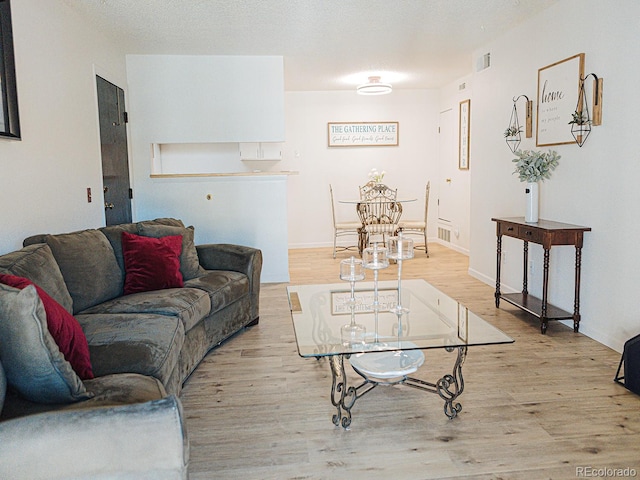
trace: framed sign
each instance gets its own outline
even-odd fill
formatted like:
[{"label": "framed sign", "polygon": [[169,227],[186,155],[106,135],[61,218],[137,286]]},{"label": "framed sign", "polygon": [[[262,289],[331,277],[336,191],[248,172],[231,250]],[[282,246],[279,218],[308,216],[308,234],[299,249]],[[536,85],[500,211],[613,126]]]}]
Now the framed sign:
[{"label": "framed sign", "polygon": [[470,135],[470,99],[461,101],[459,105],[459,163],[458,168],[462,170],[469,169],[469,157]]},{"label": "framed sign", "polygon": [[[331,291],[331,311],[332,315],[351,314],[351,307],[349,303],[351,296],[351,291]],[[373,313],[374,290],[363,290],[353,292],[356,302],[354,310],[356,314]],[[398,289],[380,289],[378,293],[379,312],[388,311],[398,303]]]},{"label": "framed sign", "polygon": [[9,0],[2,0],[0,3],[0,137],[16,139],[20,139],[20,131],[17,96],[15,66],[12,32],[12,26]]},{"label": "framed sign", "polygon": [[352,123],[342,122],[333,122],[328,124],[328,147],[335,147],[370,146],[398,146],[399,122],[356,122]]},{"label": "framed sign", "polygon": [[571,115],[576,109],[580,86],[580,80],[584,73],[584,52],[539,69],[538,74],[538,82],[537,103],[538,104],[536,146],[545,146],[576,143],[568,123],[571,119]]}]

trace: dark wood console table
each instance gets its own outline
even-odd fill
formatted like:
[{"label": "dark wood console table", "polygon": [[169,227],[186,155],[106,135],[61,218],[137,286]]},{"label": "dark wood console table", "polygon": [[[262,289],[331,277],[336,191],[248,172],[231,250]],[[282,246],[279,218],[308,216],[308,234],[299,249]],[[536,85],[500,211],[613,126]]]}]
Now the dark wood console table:
[{"label": "dark wood console table", "polygon": [[[491,218],[496,222],[497,242],[497,261],[495,303],[498,308],[501,298],[509,303],[526,311],[540,319],[542,333],[546,333],[548,320],[573,319],[574,331],[578,332],[580,319],[579,302],[581,259],[584,232],[591,231],[592,228],[539,219],[538,223],[526,223],[523,216],[510,218]],[[550,248],[555,245],[575,245],[575,286],[574,307],[573,314],[547,303],[547,298]],[[523,266],[523,286],[522,293],[504,294],[500,292],[500,280],[502,245],[502,239],[503,235],[523,240],[524,245]],[[542,245],[544,252],[542,300],[528,294],[528,242]]]}]

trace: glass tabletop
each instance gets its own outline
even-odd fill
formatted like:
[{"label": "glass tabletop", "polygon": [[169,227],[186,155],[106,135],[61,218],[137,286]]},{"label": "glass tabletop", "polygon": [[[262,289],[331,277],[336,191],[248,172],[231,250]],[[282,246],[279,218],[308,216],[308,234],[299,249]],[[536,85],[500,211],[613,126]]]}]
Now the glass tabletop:
[{"label": "glass tabletop", "polygon": [[[291,286],[287,287],[295,335],[299,353],[303,357],[311,357],[381,351],[426,349],[512,343],[514,340],[453,299],[423,280],[403,280],[401,286],[401,304],[410,311],[399,316],[389,310],[398,303],[398,281],[383,281],[378,283],[378,311],[373,310],[374,282],[357,282],[355,290],[355,306],[351,309],[351,291],[349,282],[320,285]],[[359,326],[357,338],[345,339],[344,326]]]},{"label": "glass tabletop", "polygon": [[352,204],[365,203],[369,201],[373,202],[388,203],[406,203],[413,202],[417,201],[417,198],[405,198],[401,197],[394,200],[390,199],[380,200],[382,199],[365,200],[367,199],[346,199],[338,200],[338,203],[348,204]]}]

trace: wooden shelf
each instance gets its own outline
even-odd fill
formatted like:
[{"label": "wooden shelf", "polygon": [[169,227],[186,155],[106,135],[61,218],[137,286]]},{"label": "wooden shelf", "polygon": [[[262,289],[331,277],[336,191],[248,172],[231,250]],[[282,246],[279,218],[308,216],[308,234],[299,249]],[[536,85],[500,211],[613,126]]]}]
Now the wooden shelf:
[{"label": "wooden shelf", "polygon": [[[499,298],[539,318],[542,318],[542,300],[531,295],[520,293],[505,294],[501,293]],[[554,306],[550,304],[547,304],[547,313],[546,318],[549,320],[573,319],[573,314]]]}]

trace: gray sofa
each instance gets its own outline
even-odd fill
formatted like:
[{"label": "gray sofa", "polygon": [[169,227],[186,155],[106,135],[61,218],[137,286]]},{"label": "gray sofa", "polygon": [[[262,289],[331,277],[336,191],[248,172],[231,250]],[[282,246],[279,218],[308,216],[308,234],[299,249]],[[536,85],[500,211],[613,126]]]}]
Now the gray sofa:
[{"label": "gray sofa", "polygon": [[[44,472],[42,478],[62,478],[66,475],[117,478],[185,478],[188,459],[188,447],[178,395],[189,376],[208,352],[232,335],[259,321],[259,296],[262,255],[258,249],[228,244],[194,245],[192,227],[186,228],[180,220],[166,218],[63,234],[39,235],[26,239],[21,250],[0,256],[0,273],[27,278],[40,287],[79,321],[88,345],[94,378],[82,380],[74,378],[63,383],[63,400],[48,401],[45,389],[34,389],[19,369],[29,370],[39,357],[30,353],[18,362],[13,358],[20,349],[5,331],[15,327],[9,306],[18,295],[22,301],[31,294],[26,287],[22,292],[0,284],[0,470],[0,478],[38,478],[38,472]],[[122,243],[123,232],[141,237],[161,238],[178,235],[182,237],[179,267],[185,286],[125,294],[125,284],[128,280]],[[38,350],[46,339],[46,329],[34,321],[34,333],[23,342],[34,341]],[[67,445],[68,437],[83,424],[91,427],[92,435],[83,435],[84,441]],[[63,466],[53,460],[60,449],[66,450],[66,457],[80,460],[83,466]],[[27,444],[42,445],[43,438],[57,444],[36,458]],[[94,470],[85,468],[100,452],[118,456],[118,462],[96,462]],[[49,370],[57,383],[70,366],[62,359]],[[128,435],[139,435],[138,448],[123,449],[120,443],[132,440]],[[165,468],[155,454],[140,454],[141,450],[158,449],[168,464]],[[45,363],[54,354],[50,352],[36,362]],[[168,437],[172,438],[172,446],[160,446]],[[79,449],[77,454],[69,453],[74,444]],[[132,421],[118,421],[119,415]],[[150,442],[147,448],[139,442]],[[16,457],[21,450],[26,455]]]}]

